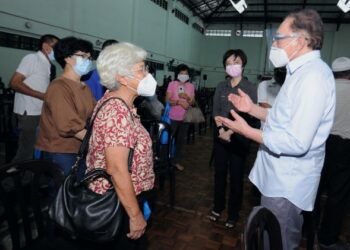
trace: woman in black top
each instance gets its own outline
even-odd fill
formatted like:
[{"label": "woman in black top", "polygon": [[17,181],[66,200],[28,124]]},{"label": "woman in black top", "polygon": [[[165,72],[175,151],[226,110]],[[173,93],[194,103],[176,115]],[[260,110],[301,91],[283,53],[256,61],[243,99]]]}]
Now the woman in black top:
[{"label": "woman in black top", "polygon": [[[212,221],[217,221],[225,207],[225,196],[227,173],[229,170],[230,178],[230,191],[228,203],[228,215],[226,223],[226,228],[233,228],[238,219],[242,202],[243,190],[243,171],[246,158],[249,151],[249,140],[238,134],[233,134],[233,132],[224,127],[220,123],[216,121],[216,128],[214,132],[215,181],[214,200],[214,207],[209,216]],[[250,96],[254,103],[257,101],[257,89],[255,85],[249,81],[243,78],[243,73],[247,60],[246,54],[240,49],[228,50],[223,57],[223,62],[226,72],[229,77],[224,81],[220,82],[217,86],[214,97],[213,117],[219,116],[230,117],[230,110],[235,108],[228,100],[229,93],[237,93],[238,87]],[[251,124],[257,121],[246,114],[242,114],[247,122]]]}]

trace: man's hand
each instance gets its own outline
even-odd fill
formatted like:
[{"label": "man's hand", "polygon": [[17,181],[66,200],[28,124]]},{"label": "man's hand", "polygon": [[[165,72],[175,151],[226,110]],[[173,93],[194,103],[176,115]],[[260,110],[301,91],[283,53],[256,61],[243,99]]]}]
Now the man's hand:
[{"label": "man's hand", "polygon": [[251,112],[252,109],[254,104],[249,96],[244,92],[240,89],[238,89],[238,95],[234,94],[230,94],[228,97],[228,99],[239,111],[248,113]]},{"label": "man's hand", "polygon": [[25,80],[25,76],[17,72],[15,72],[10,81],[10,87],[17,92],[22,94],[37,98],[41,100],[44,100],[45,93],[40,92],[35,90],[31,88],[23,82]]},{"label": "man's hand", "polygon": [[235,112],[236,111],[231,110],[231,113],[234,119],[235,120],[231,120],[227,118],[218,116],[216,117],[215,118],[216,122],[219,123],[223,124],[234,132],[244,135],[246,135],[246,134],[250,127],[251,128],[244,119]]},{"label": "man's hand", "polygon": [[129,223],[130,231],[127,235],[127,237],[134,240],[138,239],[144,234],[147,224],[147,223],[144,218],[142,212],[141,212],[136,216],[134,217],[129,219]]}]

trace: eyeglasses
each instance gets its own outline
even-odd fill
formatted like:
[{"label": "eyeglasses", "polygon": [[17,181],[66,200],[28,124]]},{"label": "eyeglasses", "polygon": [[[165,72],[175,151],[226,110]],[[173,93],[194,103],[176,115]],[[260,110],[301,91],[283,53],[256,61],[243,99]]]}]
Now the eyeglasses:
[{"label": "eyeglasses", "polygon": [[148,65],[144,65],[138,69],[132,70],[135,72],[139,71],[145,74],[149,72],[149,66]]},{"label": "eyeglasses", "polygon": [[275,41],[279,41],[284,39],[293,38],[297,38],[302,36],[298,34],[286,35],[280,34],[278,33],[274,35],[272,39],[273,43]]},{"label": "eyeglasses", "polygon": [[85,59],[92,60],[92,57],[90,55],[86,54],[73,54],[74,56],[78,56],[84,58]]}]

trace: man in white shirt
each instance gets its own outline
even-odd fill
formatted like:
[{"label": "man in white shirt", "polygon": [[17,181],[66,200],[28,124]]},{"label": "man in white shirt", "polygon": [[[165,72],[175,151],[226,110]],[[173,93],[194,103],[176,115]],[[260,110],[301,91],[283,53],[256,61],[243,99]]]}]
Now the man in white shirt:
[{"label": "man in white shirt", "polygon": [[335,76],[336,88],[336,108],[334,122],[331,132],[326,144],[326,157],[324,167],[322,174],[322,184],[320,188],[324,187],[327,191],[327,199],[319,232],[319,242],[322,249],[350,249],[350,244],[340,241],[339,237],[344,219],[347,209],[347,205],[350,201],[350,97],[350,58],[345,57],[341,57],[334,60],[332,64],[332,70]]},{"label": "man in white shirt", "polygon": [[266,108],[271,108],[274,103],[278,93],[281,87],[285,80],[286,74],[286,67],[281,67],[279,68],[275,68],[274,71],[274,75],[272,79],[263,81],[259,83],[257,95],[258,95],[258,104],[263,107]]},{"label": "man in white shirt", "polygon": [[254,104],[249,97],[241,90],[238,95],[230,94],[229,99],[238,110],[249,114],[267,123],[262,130],[250,127],[236,112],[231,111],[234,121],[222,117],[217,119],[235,132],[243,135],[261,144],[254,166],[248,178],[258,187],[262,194],[261,205],[272,211],[280,223],[283,247],[284,250],[299,249],[303,220],[302,211],[312,211],[318,187],[325,154],[325,142],[330,132],[333,122],[335,107],[335,84],[333,74],[328,65],[321,60],[320,56],[323,40],[323,22],[316,10],[304,9],[289,14],[280,25],[271,48],[270,59],[275,67],[287,66],[287,77],[271,109],[267,109]]},{"label": "man in white shirt", "polygon": [[19,133],[18,148],[15,156],[13,162],[32,159],[36,137],[36,129],[39,123],[44,95],[50,82],[50,73],[51,61],[54,60],[53,47],[59,39],[56,36],[47,34],[41,37],[39,41],[39,50],[35,53],[30,54],[25,56],[20,63],[16,71],[13,75],[10,81],[11,88],[15,90],[14,111],[17,117]]}]

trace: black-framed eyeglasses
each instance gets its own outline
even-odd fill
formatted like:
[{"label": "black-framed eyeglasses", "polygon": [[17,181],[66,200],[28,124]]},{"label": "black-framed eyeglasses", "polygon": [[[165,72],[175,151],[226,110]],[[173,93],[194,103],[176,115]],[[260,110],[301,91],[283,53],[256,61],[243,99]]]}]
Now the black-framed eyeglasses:
[{"label": "black-framed eyeglasses", "polygon": [[92,56],[87,54],[78,54],[76,53],[72,55],[77,56],[84,58],[85,59],[92,60]]}]

